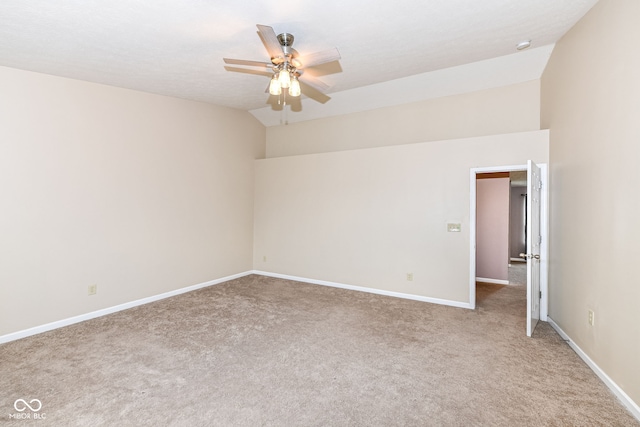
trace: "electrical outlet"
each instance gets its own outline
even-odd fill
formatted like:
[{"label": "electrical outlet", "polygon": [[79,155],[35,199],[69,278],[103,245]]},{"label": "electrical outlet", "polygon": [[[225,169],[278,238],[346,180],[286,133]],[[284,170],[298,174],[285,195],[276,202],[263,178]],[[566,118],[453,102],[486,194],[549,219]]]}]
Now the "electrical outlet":
[{"label": "electrical outlet", "polygon": [[407,273],[407,277],[406,275],[407,279],[405,280],[409,281],[413,281],[413,273]]},{"label": "electrical outlet", "polygon": [[97,285],[93,284],[95,285],[89,285],[88,290],[88,294],[89,296],[98,294],[97,293]]},{"label": "electrical outlet", "polygon": [[590,326],[594,326],[595,322],[595,315],[593,310],[588,310],[588,321]]},{"label": "electrical outlet", "polygon": [[265,254],[263,257],[263,262],[266,262],[267,260],[267,258]]}]

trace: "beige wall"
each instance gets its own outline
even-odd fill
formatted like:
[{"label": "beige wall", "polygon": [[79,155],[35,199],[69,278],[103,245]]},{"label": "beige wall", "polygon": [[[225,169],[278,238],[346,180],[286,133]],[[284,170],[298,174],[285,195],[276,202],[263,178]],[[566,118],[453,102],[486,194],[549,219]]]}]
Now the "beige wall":
[{"label": "beige wall", "polygon": [[536,80],[519,84],[380,109],[282,126],[267,127],[267,158],[295,155],[337,151],[470,137],[540,130],[540,81]]},{"label": "beige wall", "polygon": [[[542,78],[542,125],[550,128],[550,159],[551,169],[550,316],[636,403],[640,404],[640,308],[640,290],[637,261],[640,257],[640,168],[640,57],[637,52],[640,41],[640,2],[636,0],[601,0],[557,45]],[[588,325],[588,309],[595,311],[595,326]]]},{"label": "beige wall", "polygon": [[[429,142],[377,148],[256,160],[254,268],[263,271],[467,303],[469,299],[469,260],[470,168],[526,164],[527,159],[546,164],[548,153],[548,134],[545,130],[484,137]],[[447,233],[446,226],[448,220],[462,223],[462,233]],[[406,273],[414,273],[413,282],[406,281]]]},{"label": "beige wall", "polygon": [[[0,304],[0,335],[85,313],[252,269],[253,162],[264,155],[265,128],[246,112],[84,82],[0,67]],[[98,294],[89,298],[87,290],[92,283],[98,286]]]}]

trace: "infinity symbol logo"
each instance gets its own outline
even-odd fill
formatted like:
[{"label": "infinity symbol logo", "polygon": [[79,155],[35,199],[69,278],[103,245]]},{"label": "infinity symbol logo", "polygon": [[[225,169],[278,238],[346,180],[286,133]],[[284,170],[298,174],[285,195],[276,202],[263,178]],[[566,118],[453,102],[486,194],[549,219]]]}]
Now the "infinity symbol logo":
[{"label": "infinity symbol logo", "polygon": [[[29,403],[23,399],[17,399],[14,403],[14,407],[18,412],[22,412],[26,410],[28,408],[33,412],[37,412],[42,408],[42,404],[40,400],[36,399],[32,399]],[[31,404],[35,404],[33,406],[29,405]]]}]

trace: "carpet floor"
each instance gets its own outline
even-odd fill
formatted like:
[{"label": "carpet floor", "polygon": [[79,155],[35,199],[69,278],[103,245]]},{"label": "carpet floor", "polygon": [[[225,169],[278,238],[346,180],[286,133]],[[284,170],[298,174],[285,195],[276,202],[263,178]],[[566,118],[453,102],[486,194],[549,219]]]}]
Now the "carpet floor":
[{"label": "carpet floor", "polygon": [[[525,287],[478,284],[478,308],[474,311],[253,275],[27,338],[0,345],[0,425],[79,426],[635,426],[640,425],[606,387],[547,323],[540,323],[532,339],[525,336]],[[41,401],[41,410],[30,412],[19,399]],[[17,419],[17,413],[34,415],[29,419]]]}]

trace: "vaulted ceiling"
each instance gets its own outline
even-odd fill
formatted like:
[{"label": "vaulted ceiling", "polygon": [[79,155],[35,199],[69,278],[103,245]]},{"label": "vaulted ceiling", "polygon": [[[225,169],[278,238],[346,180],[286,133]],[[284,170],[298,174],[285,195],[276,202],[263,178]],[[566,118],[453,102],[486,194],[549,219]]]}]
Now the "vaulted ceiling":
[{"label": "vaulted ceiling", "polygon": [[[255,0],[55,0],[1,0],[0,5],[0,65],[4,66],[215,104],[250,111],[266,125],[278,124],[281,112],[276,100],[264,92],[269,78],[225,66],[222,57],[267,61],[269,57],[256,31],[256,23],[272,26],[276,33],[287,32],[296,36],[294,46],[302,55],[335,47],[340,51],[341,60],[305,70],[331,86],[327,92],[331,100],[321,104],[305,96],[293,103],[289,121],[297,121],[448,94],[468,85],[470,90],[539,77],[556,41],[595,4],[597,0],[354,0],[335,0],[288,2],[267,2]],[[516,53],[515,44],[525,40],[532,40],[529,50]]]}]

